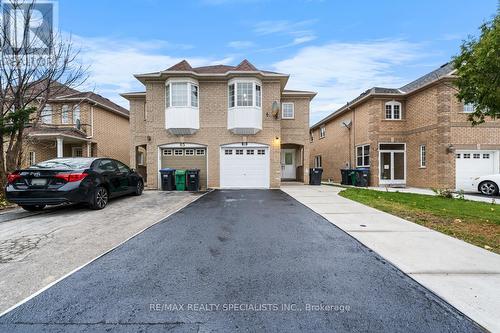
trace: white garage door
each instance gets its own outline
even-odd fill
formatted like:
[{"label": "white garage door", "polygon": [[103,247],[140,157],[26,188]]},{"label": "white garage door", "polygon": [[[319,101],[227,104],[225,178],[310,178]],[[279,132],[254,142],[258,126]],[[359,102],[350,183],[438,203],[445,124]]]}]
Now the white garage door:
[{"label": "white garage door", "polygon": [[471,178],[496,173],[498,168],[497,163],[498,157],[496,151],[490,151],[473,150],[469,151],[457,151],[455,156],[456,158],[456,189],[471,190]]},{"label": "white garage door", "polygon": [[247,146],[235,145],[222,146],[220,156],[220,188],[269,188],[270,184],[270,175],[269,171],[270,167],[269,148],[263,145],[254,145],[248,144]]}]

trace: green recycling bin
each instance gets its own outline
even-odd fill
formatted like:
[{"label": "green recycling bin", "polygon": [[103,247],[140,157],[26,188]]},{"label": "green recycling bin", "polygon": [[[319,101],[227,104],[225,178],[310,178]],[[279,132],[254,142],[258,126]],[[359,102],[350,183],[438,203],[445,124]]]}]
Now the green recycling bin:
[{"label": "green recycling bin", "polygon": [[179,191],[185,191],[186,189],[186,170],[176,170],[175,173],[175,177],[176,189]]}]

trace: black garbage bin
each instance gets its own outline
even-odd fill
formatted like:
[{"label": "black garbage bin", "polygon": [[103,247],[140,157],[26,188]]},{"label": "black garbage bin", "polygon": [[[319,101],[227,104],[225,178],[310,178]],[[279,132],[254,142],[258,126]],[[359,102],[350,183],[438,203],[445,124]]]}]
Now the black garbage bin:
[{"label": "black garbage bin", "polygon": [[356,186],[368,187],[370,182],[370,169],[368,168],[359,168],[355,170],[356,172]]},{"label": "black garbage bin", "polygon": [[352,185],[352,181],[350,176],[351,170],[352,169],[341,169],[341,184],[344,185]]},{"label": "black garbage bin", "polygon": [[186,172],[187,191],[199,191],[200,187],[200,181],[199,176],[200,170],[198,169],[190,169],[185,171]]},{"label": "black garbage bin", "polygon": [[309,185],[321,185],[322,174],[323,170],[322,168],[310,168],[309,181]]},{"label": "black garbage bin", "polygon": [[161,175],[161,189],[164,191],[171,191],[175,190],[175,171],[177,170],[170,168],[164,168],[159,170]]}]

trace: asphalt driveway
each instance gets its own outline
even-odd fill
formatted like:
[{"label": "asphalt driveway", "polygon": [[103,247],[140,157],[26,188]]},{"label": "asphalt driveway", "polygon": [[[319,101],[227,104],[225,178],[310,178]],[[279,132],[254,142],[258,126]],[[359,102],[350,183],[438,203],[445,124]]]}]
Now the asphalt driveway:
[{"label": "asphalt driveway", "polygon": [[127,239],[195,200],[201,195],[197,193],[145,191],[141,197],[129,196],[111,200],[104,210],[94,211],[84,206],[59,206],[34,213],[25,211],[20,208],[0,212],[0,313],[93,259],[116,246]]},{"label": "asphalt driveway", "polygon": [[0,331],[19,332],[69,331],[74,332],[100,331],[135,332],[139,331],[154,332],[169,330],[175,332],[248,331],[325,332],[337,331],[404,332],[476,332],[480,329],[464,316],[345,233],[280,190],[236,190],[232,191],[214,191],[142,233],[0,318]]}]

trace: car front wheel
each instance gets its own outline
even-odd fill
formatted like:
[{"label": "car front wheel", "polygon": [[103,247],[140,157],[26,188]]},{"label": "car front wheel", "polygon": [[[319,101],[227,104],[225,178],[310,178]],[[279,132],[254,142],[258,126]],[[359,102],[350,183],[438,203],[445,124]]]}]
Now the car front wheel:
[{"label": "car front wheel", "polygon": [[144,189],[144,184],[142,180],[139,180],[137,183],[136,187],[133,193],[135,196],[139,196],[143,194],[142,193]]},{"label": "car front wheel", "polygon": [[482,194],[490,196],[495,195],[499,193],[499,189],[497,184],[491,181],[484,181],[486,182],[482,182],[479,186],[479,190]]},{"label": "car front wheel", "polygon": [[90,203],[90,208],[96,210],[104,209],[107,204],[109,199],[109,195],[107,189],[103,187],[98,187],[94,192],[92,199]]}]

